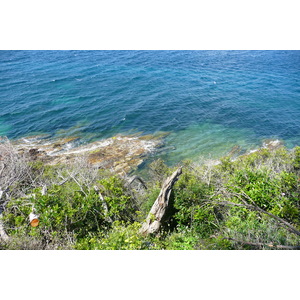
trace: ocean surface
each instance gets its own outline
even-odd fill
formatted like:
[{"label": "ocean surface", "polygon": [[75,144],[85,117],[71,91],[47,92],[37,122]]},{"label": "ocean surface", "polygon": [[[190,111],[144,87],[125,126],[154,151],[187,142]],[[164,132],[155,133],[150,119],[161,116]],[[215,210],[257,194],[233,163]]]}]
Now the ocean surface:
[{"label": "ocean surface", "polygon": [[156,154],[166,160],[168,164],[174,164],[183,159],[197,160],[201,157],[210,157],[215,158],[228,153],[235,145],[246,151],[259,147],[264,139],[281,139],[289,149],[300,144],[300,51],[0,51],[0,135],[13,139],[38,134],[48,134],[61,137],[72,136],[79,136],[84,143],[113,136],[119,133],[126,134],[136,133],[147,134],[168,133],[165,139],[165,150]]}]

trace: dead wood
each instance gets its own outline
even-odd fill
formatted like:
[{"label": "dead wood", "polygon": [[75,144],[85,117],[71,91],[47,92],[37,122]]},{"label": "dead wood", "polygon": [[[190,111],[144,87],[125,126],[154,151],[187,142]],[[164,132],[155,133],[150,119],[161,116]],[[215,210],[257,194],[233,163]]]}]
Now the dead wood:
[{"label": "dead wood", "polygon": [[169,201],[171,193],[173,186],[178,179],[178,178],[182,173],[182,167],[180,167],[169,177],[165,181],[162,186],[161,190],[148,215],[140,230],[141,234],[157,234],[159,231],[166,218],[169,207]]},{"label": "dead wood", "polygon": [[102,194],[101,193],[99,188],[95,185],[94,188],[95,192],[97,192],[99,196],[99,198],[101,202],[103,210],[104,210],[106,222],[107,221],[110,223],[114,222],[113,221],[109,215],[108,216],[109,209],[108,211],[108,206]]}]

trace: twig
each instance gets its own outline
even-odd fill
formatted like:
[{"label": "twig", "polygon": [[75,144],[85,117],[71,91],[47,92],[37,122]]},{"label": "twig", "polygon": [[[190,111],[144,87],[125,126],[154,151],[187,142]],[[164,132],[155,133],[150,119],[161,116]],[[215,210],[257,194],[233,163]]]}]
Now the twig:
[{"label": "twig", "polygon": [[75,176],[69,173],[71,172],[68,171],[69,176],[71,177],[80,188],[80,189],[85,196],[87,196],[87,195],[84,191],[82,187],[75,177],[76,175]]},{"label": "twig", "polygon": [[69,177],[62,180],[62,181],[57,184],[58,185],[60,186],[61,185],[65,184],[67,181],[71,179],[71,177]]},{"label": "twig", "polygon": [[139,181],[144,188],[144,189],[148,190],[147,189],[146,183],[138,176],[137,175],[133,176],[128,184],[129,187],[135,180]]}]

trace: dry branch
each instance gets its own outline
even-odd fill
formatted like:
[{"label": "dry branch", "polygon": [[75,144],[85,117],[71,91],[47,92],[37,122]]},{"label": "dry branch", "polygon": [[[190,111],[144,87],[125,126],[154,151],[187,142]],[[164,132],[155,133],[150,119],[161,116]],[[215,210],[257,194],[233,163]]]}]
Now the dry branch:
[{"label": "dry branch", "polygon": [[135,181],[139,181],[142,186],[146,191],[147,189],[146,183],[143,181],[143,179],[136,175],[132,177],[129,182],[128,185],[129,186]]},{"label": "dry branch", "polygon": [[99,188],[95,185],[94,188],[95,192],[97,192],[99,196],[100,202],[101,200],[102,207],[104,211],[106,220],[110,223],[114,222],[113,221],[108,214],[109,210],[108,211],[108,206],[104,198],[101,193]]},{"label": "dry branch", "polygon": [[223,239],[234,241],[234,242],[239,243],[243,245],[247,245],[259,247],[266,247],[278,249],[295,250],[299,250],[300,248],[300,246],[293,246],[279,245],[269,244],[257,242],[249,242],[238,240],[237,239],[224,237]]},{"label": "dry branch", "polygon": [[288,230],[293,233],[300,236],[300,232],[289,223],[283,219],[269,212],[264,210],[261,208],[257,206],[252,205],[245,203],[242,204],[230,202],[231,201],[216,201],[215,203],[222,205],[228,205],[244,207],[248,208],[252,210],[258,211],[264,214],[268,215],[276,220],[283,226]]},{"label": "dry branch", "polygon": [[[9,141],[7,138],[0,138],[0,189],[6,193],[6,197],[15,197],[24,196],[29,189],[34,185],[35,179],[33,176],[30,166],[28,164],[28,158],[24,155],[20,154]],[[19,188],[12,188],[17,184]]]},{"label": "dry branch", "polygon": [[165,221],[169,206],[169,201],[173,185],[174,185],[178,178],[182,173],[182,167],[180,167],[169,177],[166,180],[163,184],[162,188],[147,217],[140,230],[141,234],[151,234],[149,233],[155,234],[159,232],[161,226]]}]

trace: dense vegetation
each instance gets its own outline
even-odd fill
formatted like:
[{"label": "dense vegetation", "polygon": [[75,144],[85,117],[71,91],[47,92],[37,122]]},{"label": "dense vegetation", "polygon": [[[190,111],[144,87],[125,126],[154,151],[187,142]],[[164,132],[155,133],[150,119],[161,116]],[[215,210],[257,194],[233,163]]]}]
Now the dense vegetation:
[{"label": "dense vegetation", "polygon": [[[222,158],[218,164],[207,162],[200,165],[186,161],[182,163],[183,171],[172,191],[171,217],[157,236],[139,234],[139,230],[158,194],[163,182],[176,168],[169,168],[159,159],[150,164],[145,185],[129,176],[120,176],[109,171],[96,169],[81,158],[74,164],[50,166],[38,161],[31,161],[28,157],[18,154],[8,142],[3,142],[0,146],[0,162],[1,218],[2,226],[10,239],[0,239],[0,249],[185,249],[298,249],[300,243],[300,146],[290,151],[283,147],[271,150],[263,148],[251,154],[240,156],[234,160],[229,157]],[[33,211],[38,214],[40,222],[38,227],[30,227],[28,216]]]}]

